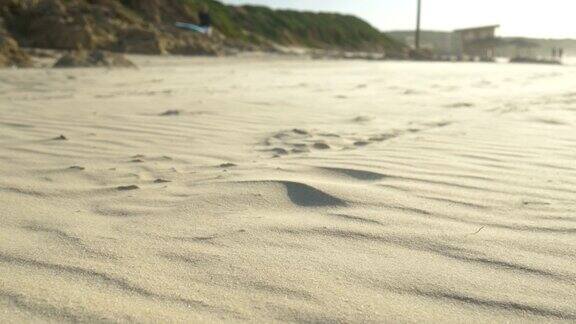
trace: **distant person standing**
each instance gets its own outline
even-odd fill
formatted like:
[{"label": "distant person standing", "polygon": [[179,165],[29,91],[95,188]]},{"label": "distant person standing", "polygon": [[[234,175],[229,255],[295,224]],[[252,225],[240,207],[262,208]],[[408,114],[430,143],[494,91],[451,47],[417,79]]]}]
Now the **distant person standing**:
[{"label": "distant person standing", "polygon": [[556,59],[557,55],[557,51],[556,47],[553,47],[552,52],[552,58],[553,60]]},{"label": "distant person standing", "polygon": [[200,26],[206,30],[206,34],[211,35],[212,33],[212,21],[211,16],[206,6],[203,6],[199,12],[198,16],[199,20]]}]

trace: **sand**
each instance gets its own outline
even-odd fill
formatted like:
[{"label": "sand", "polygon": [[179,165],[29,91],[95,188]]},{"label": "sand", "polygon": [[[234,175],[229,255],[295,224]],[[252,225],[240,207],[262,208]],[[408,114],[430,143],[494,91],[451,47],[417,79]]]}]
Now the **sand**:
[{"label": "sand", "polygon": [[130,57],[141,67],[137,70],[69,69],[0,70],[0,322],[338,322],[576,322],[576,96],[573,67],[493,64],[408,63],[259,58],[202,59]]}]

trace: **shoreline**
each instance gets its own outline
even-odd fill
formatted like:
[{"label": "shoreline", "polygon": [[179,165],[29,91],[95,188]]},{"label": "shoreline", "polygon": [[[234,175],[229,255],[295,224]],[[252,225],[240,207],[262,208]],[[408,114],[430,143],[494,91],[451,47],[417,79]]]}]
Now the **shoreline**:
[{"label": "shoreline", "polygon": [[[173,58],[177,60],[232,59],[249,59],[272,60],[295,60],[328,61],[391,62],[450,63],[471,63],[510,64],[551,65],[546,62],[507,62],[503,60],[496,60],[492,62],[475,61],[435,60],[406,59],[377,57],[378,53],[352,52],[336,52],[329,51],[322,54],[317,50],[309,49],[295,48],[293,49],[286,49],[282,52],[241,52],[231,55],[216,56],[208,55],[204,56],[200,55],[179,55],[175,54],[155,55],[133,54],[118,52],[110,52],[125,56],[129,58],[135,58],[137,61],[156,60],[164,58]],[[35,66],[19,69],[50,68],[60,56],[71,51],[42,48],[22,48],[23,51],[27,53],[33,58]],[[552,65],[567,66],[576,65],[576,63],[571,64],[570,58],[566,58],[563,63],[554,64]]]}]

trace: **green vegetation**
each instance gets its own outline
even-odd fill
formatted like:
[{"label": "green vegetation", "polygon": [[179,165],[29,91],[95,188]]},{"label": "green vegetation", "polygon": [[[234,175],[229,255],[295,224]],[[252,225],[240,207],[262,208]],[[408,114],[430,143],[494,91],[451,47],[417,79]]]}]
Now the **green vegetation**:
[{"label": "green vegetation", "polygon": [[[399,54],[405,49],[404,45],[380,32],[364,21],[354,16],[331,13],[317,13],[288,10],[278,10],[257,6],[229,6],[215,0],[36,0],[32,1],[12,0],[0,0],[0,16],[4,21],[6,27],[15,39],[26,46],[33,46],[64,49],[77,48],[93,48],[111,50],[125,50],[143,52],[149,54],[173,51],[177,53],[216,52],[227,46],[249,49],[269,49],[275,44],[286,46],[320,49],[387,53],[391,55]],[[204,38],[174,28],[175,22],[198,23],[198,13],[203,10],[209,10],[213,25],[220,35],[225,37]]]},{"label": "green vegetation", "polygon": [[215,27],[226,36],[234,38],[241,38],[243,34],[237,23],[231,18],[231,7],[214,0],[179,0],[191,9],[192,12],[198,12],[204,8],[209,11]]},{"label": "green vegetation", "polygon": [[260,39],[287,46],[297,46],[326,49],[338,49],[372,51],[390,50],[395,51],[400,50],[404,46],[380,32],[364,21],[354,16],[328,13],[317,13],[286,10],[274,10],[266,7],[254,6],[228,6],[213,0],[179,0],[193,11],[197,12],[203,7],[208,9],[213,19],[214,26],[226,36],[235,39],[254,41]]}]

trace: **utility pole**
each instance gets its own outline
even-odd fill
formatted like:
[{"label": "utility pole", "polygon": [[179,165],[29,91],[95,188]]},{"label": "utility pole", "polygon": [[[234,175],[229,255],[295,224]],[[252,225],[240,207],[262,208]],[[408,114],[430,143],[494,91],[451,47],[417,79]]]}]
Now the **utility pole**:
[{"label": "utility pole", "polygon": [[420,32],[421,12],[421,0],[418,0],[417,7],[417,23],[415,37],[415,49],[418,50],[420,49]]}]

